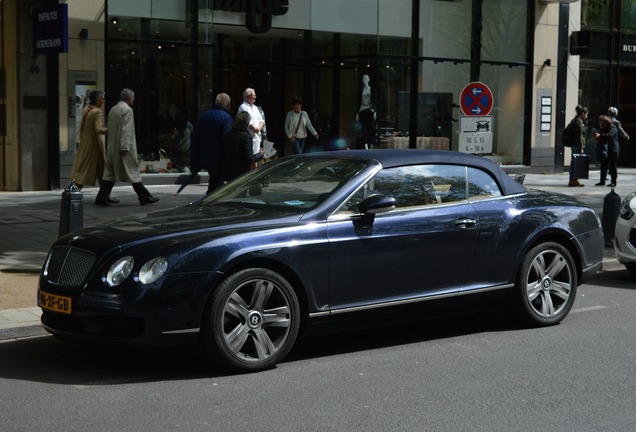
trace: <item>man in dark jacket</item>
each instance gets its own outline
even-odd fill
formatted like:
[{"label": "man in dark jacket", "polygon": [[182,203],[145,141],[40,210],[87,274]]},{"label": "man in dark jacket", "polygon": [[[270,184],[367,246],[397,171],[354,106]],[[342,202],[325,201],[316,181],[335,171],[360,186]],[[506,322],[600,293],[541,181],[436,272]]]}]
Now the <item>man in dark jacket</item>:
[{"label": "man in dark jacket", "polygon": [[231,101],[229,95],[221,93],[216,96],[214,108],[205,112],[198,119],[194,128],[194,134],[191,146],[191,168],[192,172],[197,172],[202,169],[206,169],[209,176],[209,183],[207,193],[209,193],[223,184],[222,174],[223,154],[221,142],[223,135],[230,131],[233,123],[233,119],[229,111]]}]

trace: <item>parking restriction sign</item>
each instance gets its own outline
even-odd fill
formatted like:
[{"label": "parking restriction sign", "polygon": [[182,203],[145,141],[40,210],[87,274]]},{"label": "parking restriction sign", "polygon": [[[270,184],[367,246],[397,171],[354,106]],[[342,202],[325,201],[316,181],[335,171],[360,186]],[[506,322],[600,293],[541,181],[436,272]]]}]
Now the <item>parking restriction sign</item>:
[{"label": "parking restriction sign", "polygon": [[493,98],[492,93],[488,86],[480,82],[473,82],[465,86],[460,95],[460,106],[464,114],[468,116],[485,116],[489,114],[493,106]]},{"label": "parking restriction sign", "polygon": [[476,154],[485,154],[492,153],[493,143],[493,132],[494,122],[492,116],[460,116],[460,125],[458,151],[461,152]]}]

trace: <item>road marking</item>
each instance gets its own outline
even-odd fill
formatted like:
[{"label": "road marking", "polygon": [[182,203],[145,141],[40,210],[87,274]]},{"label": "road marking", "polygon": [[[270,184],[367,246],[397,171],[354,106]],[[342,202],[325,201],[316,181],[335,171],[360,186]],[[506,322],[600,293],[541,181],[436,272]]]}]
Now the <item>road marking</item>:
[{"label": "road marking", "polygon": [[45,335],[24,336],[22,336],[14,337],[1,340],[0,339],[0,344],[10,343],[27,340],[41,338],[50,337],[53,335],[47,334]]},{"label": "road marking", "polygon": [[604,309],[608,308],[605,306],[593,306],[589,307],[574,309],[571,310],[570,313],[587,312],[597,310]]}]

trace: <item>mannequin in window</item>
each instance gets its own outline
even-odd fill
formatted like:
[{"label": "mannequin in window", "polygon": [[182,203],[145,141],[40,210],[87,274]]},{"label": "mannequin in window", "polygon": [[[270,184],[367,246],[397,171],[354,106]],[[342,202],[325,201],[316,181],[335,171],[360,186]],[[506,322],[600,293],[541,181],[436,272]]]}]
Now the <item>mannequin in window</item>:
[{"label": "mannequin in window", "polygon": [[368,75],[362,75],[362,81],[363,85],[361,95],[361,103],[359,111],[356,116],[356,122],[360,122],[362,126],[363,140],[365,149],[373,148],[375,139],[375,129],[376,113],[372,101],[372,97],[371,88],[369,84],[370,79]]}]

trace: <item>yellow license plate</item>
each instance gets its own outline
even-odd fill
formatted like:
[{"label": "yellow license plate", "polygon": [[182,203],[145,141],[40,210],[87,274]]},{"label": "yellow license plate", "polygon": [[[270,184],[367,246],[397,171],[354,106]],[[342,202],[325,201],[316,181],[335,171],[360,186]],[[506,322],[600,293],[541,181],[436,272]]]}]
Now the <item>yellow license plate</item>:
[{"label": "yellow license plate", "polygon": [[50,311],[67,314],[72,314],[72,299],[69,297],[54,295],[50,294],[40,291],[39,294],[38,305],[43,309]]}]

